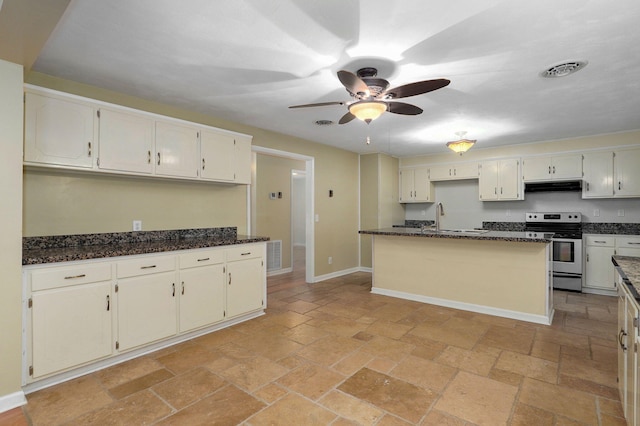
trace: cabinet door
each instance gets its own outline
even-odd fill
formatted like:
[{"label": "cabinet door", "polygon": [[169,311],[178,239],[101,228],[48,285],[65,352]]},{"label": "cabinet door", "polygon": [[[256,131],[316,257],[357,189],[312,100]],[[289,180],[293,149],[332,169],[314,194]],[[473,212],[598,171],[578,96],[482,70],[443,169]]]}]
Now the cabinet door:
[{"label": "cabinet door", "polygon": [[247,137],[235,137],[235,183],[242,184],[251,184],[252,157],[251,150],[251,138]]},{"label": "cabinet door", "polygon": [[616,177],[614,191],[616,197],[640,197],[640,149],[619,151],[615,153],[615,173]]},{"label": "cabinet door", "polygon": [[553,178],[556,179],[582,179],[582,155],[567,155],[563,156],[553,157],[551,169]]},{"label": "cabinet door", "polygon": [[156,122],[155,127],[155,139],[156,147],[155,170],[156,174],[168,176],[191,177],[193,178],[198,176],[199,162],[198,139],[198,129],[186,126],[163,122]]},{"label": "cabinet door", "polygon": [[128,113],[110,110],[102,108],[100,113],[99,136],[100,140],[98,165],[100,169],[119,171],[152,174],[154,169],[153,134],[153,119]]},{"label": "cabinet door", "polygon": [[523,178],[524,182],[545,181],[552,178],[552,172],[551,157],[532,157],[530,158],[526,158],[523,162]]},{"label": "cabinet door", "polygon": [[118,285],[117,297],[118,303],[118,341],[120,350],[125,350],[174,335],[177,331],[176,304],[177,289],[175,273],[169,272],[119,280]]},{"label": "cabinet door", "polygon": [[201,177],[204,179],[224,181],[234,181],[235,157],[235,152],[234,137],[230,135],[203,130],[201,133],[201,162],[200,166],[201,172]]},{"label": "cabinet door", "polygon": [[582,198],[601,198],[613,196],[613,152],[593,152],[583,154],[583,165],[584,181],[582,191]]},{"label": "cabinet door", "polygon": [[111,282],[101,282],[41,291],[32,293],[33,304],[31,309],[33,378],[36,378],[112,355],[112,319]]},{"label": "cabinet door", "polygon": [[[636,418],[635,393],[636,372],[637,358],[637,346],[635,345],[637,333],[637,328],[634,324],[634,320],[638,318],[638,312],[634,304],[631,300],[627,300],[626,307],[626,328],[627,332],[626,341],[627,352],[626,356],[625,381],[625,405],[624,410],[627,423],[631,425],[636,425]],[[628,295],[627,298],[632,297]]]},{"label": "cabinet door", "polygon": [[225,299],[224,289],[225,281],[224,264],[180,270],[179,321],[179,331],[183,332],[212,324],[224,319]]},{"label": "cabinet door", "polygon": [[25,102],[25,134],[24,161],[30,162],[87,168],[93,168],[93,156],[96,149],[94,127],[95,109],[87,104],[38,95],[27,92]]},{"label": "cabinet door", "polygon": [[262,258],[253,258],[245,260],[232,262],[227,263],[227,317],[232,317],[261,309],[263,306],[263,269]]},{"label": "cabinet door", "polygon": [[433,195],[433,186],[429,179],[429,168],[419,168],[414,170],[414,201],[419,202],[428,202],[432,201]]},{"label": "cabinet door", "polygon": [[617,286],[618,308],[617,348],[618,361],[617,365],[618,369],[617,375],[618,383],[618,387],[620,400],[624,409],[625,405],[626,387],[626,357],[627,353],[625,348],[624,335],[626,328],[626,293],[620,276],[616,273]]},{"label": "cabinet door", "polygon": [[586,246],[586,251],[585,274],[586,272],[585,282],[585,286],[613,290],[615,287],[615,278],[614,273],[615,269],[610,259],[614,254],[614,247],[608,247]]},{"label": "cabinet door", "polygon": [[450,165],[440,165],[436,166],[431,166],[429,169],[429,179],[432,181],[441,181],[453,179],[453,172],[454,168]]},{"label": "cabinet door", "polygon": [[519,159],[512,159],[510,160],[499,160],[499,170],[498,174],[499,178],[499,191],[498,198],[502,200],[515,200],[522,199],[520,187],[521,187],[521,179],[519,171]]},{"label": "cabinet door", "polygon": [[479,197],[481,201],[498,200],[498,161],[495,160],[482,162],[480,166],[479,183]]},{"label": "cabinet door", "polygon": [[414,170],[412,169],[400,170],[400,202],[402,203],[413,202],[414,180]]},{"label": "cabinet door", "polygon": [[453,170],[454,179],[478,179],[478,163],[465,163],[454,166],[456,167]]}]

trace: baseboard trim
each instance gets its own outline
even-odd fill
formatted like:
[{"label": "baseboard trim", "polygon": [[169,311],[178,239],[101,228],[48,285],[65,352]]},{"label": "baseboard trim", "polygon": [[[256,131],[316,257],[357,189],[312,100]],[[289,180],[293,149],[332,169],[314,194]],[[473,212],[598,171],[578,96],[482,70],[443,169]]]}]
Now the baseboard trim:
[{"label": "baseboard trim", "polygon": [[2,413],[21,406],[26,404],[27,402],[24,391],[19,391],[6,395],[0,396],[0,413]]},{"label": "baseboard trim", "polygon": [[362,272],[372,273],[373,271],[372,267],[361,267],[360,266],[359,271]]},{"label": "baseboard trim", "polygon": [[292,267],[288,267],[290,268],[283,268],[278,270],[267,272],[267,277],[272,276],[279,275],[283,274],[290,273],[293,271]]},{"label": "baseboard trim", "polygon": [[414,294],[380,288],[372,287],[371,293],[381,295],[393,297],[425,303],[467,311],[496,316],[545,325],[550,325],[554,314],[553,309],[548,317],[541,315],[530,314],[498,308],[460,302]]},{"label": "baseboard trim", "polygon": [[608,296],[617,296],[617,293],[615,289],[611,290],[605,289],[599,289],[582,287],[582,293],[599,295]]},{"label": "baseboard trim", "polygon": [[341,277],[342,276],[361,271],[361,268],[357,267],[353,267],[355,268],[344,269],[346,270],[336,271],[331,273],[318,276],[314,277],[314,283],[319,282],[333,278]]}]

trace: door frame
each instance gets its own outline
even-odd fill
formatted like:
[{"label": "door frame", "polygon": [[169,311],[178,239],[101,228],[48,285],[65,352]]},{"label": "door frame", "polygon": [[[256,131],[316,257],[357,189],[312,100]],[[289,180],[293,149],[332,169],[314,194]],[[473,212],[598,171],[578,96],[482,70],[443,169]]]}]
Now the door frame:
[{"label": "door frame", "polygon": [[247,191],[248,202],[247,203],[247,224],[248,234],[252,234],[252,229],[255,228],[255,216],[254,211],[256,204],[256,155],[261,154],[270,155],[285,158],[305,161],[306,182],[305,195],[305,241],[306,245],[305,256],[305,282],[310,283],[315,283],[315,263],[314,265],[315,254],[314,199],[314,157],[280,150],[252,145],[252,173],[251,184]]}]

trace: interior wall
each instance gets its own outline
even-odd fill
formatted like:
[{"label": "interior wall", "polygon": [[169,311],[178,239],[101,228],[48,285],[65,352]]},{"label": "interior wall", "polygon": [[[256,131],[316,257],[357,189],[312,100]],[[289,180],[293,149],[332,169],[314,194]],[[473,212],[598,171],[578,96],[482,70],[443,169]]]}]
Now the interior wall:
[{"label": "interior wall", "polygon": [[291,185],[292,199],[292,218],[293,246],[306,247],[306,233],[305,216],[306,208],[305,204],[306,184],[306,173],[302,172],[298,172],[299,174],[292,177]]},{"label": "interior wall", "polygon": [[[282,240],[282,268],[292,268],[291,252],[292,248],[291,190],[291,170],[305,170],[305,161],[296,160],[262,154],[258,154],[256,158],[256,234],[269,236],[271,240]],[[277,194],[275,199],[270,198],[271,193]],[[278,193],[282,193],[282,198],[278,198]]]},{"label": "interior wall", "polygon": [[[378,215],[379,211],[378,204],[378,154],[367,154],[360,156],[360,228],[364,230],[367,229],[377,229],[381,227],[378,224]],[[372,235],[360,235],[360,266],[368,268],[372,267]]]},{"label": "interior wall", "polygon": [[[298,138],[225,120],[203,113],[170,106],[95,87],[30,71],[25,78],[26,82],[35,85],[155,113],[251,135],[253,136],[253,145],[314,157],[314,194],[315,214],[319,220],[315,223],[315,276],[328,275],[335,272],[350,270],[358,266],[358,155],[352,152],[308,141]],[[216,197],[217,203],[224,206],[226,202],[225,197]],[[243,217],[246,213],[246,201],[245,208],[233,212]],[[329,188],[334,190],[334,197],[328,198]],[[332,256],[333,263],[328,265],[327,256]],[[26,223],[27,228],[31,229],[31,223]]]},{"label": "interior wall", "polygon": [[239,234],[246,234],[246,186],[219,184],[93,174],[72,174],[52,169],[32,169],[24,173],[24,236],[58,235],[132,231],[132,220],[142,220],[142,230],[158,230],[236,226]]},{"label": "interior wall", "polygon": [[[0,339],[0,398],[21,392],[21,295],[22,212],[22,175],[23,105],[23,70],[22,66],[0,60],[0,135],[0,201],[0,254],[0,269],[2,273],[0,280]],[[4,403],[9,403],[15,406],[22,402],[10,397],[11,401],[0,402],[0,413],[5,409]]]}]

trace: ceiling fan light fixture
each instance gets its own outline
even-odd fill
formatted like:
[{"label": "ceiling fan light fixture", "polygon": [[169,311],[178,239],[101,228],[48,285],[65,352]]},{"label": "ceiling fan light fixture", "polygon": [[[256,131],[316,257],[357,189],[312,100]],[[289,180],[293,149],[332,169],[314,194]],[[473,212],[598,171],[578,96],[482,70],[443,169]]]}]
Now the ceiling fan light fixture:
[{"label": "ceiling fan light fixture", "polygon": [[465,152],[469,150],[476,142],[476,140],[471,140],[463,138],[466,132],[459,132],[455,133],[460,137],[460,140],[447,142],[446,146],[453,151],[461,155]]},{"label": "ceiling fan light fixture", "polygon": [[387,104],[383,102],[379,101],[359,101],[349,106],[349,112],[359,119],[368,123],[376,119],[382,115],[387,109]]}]

